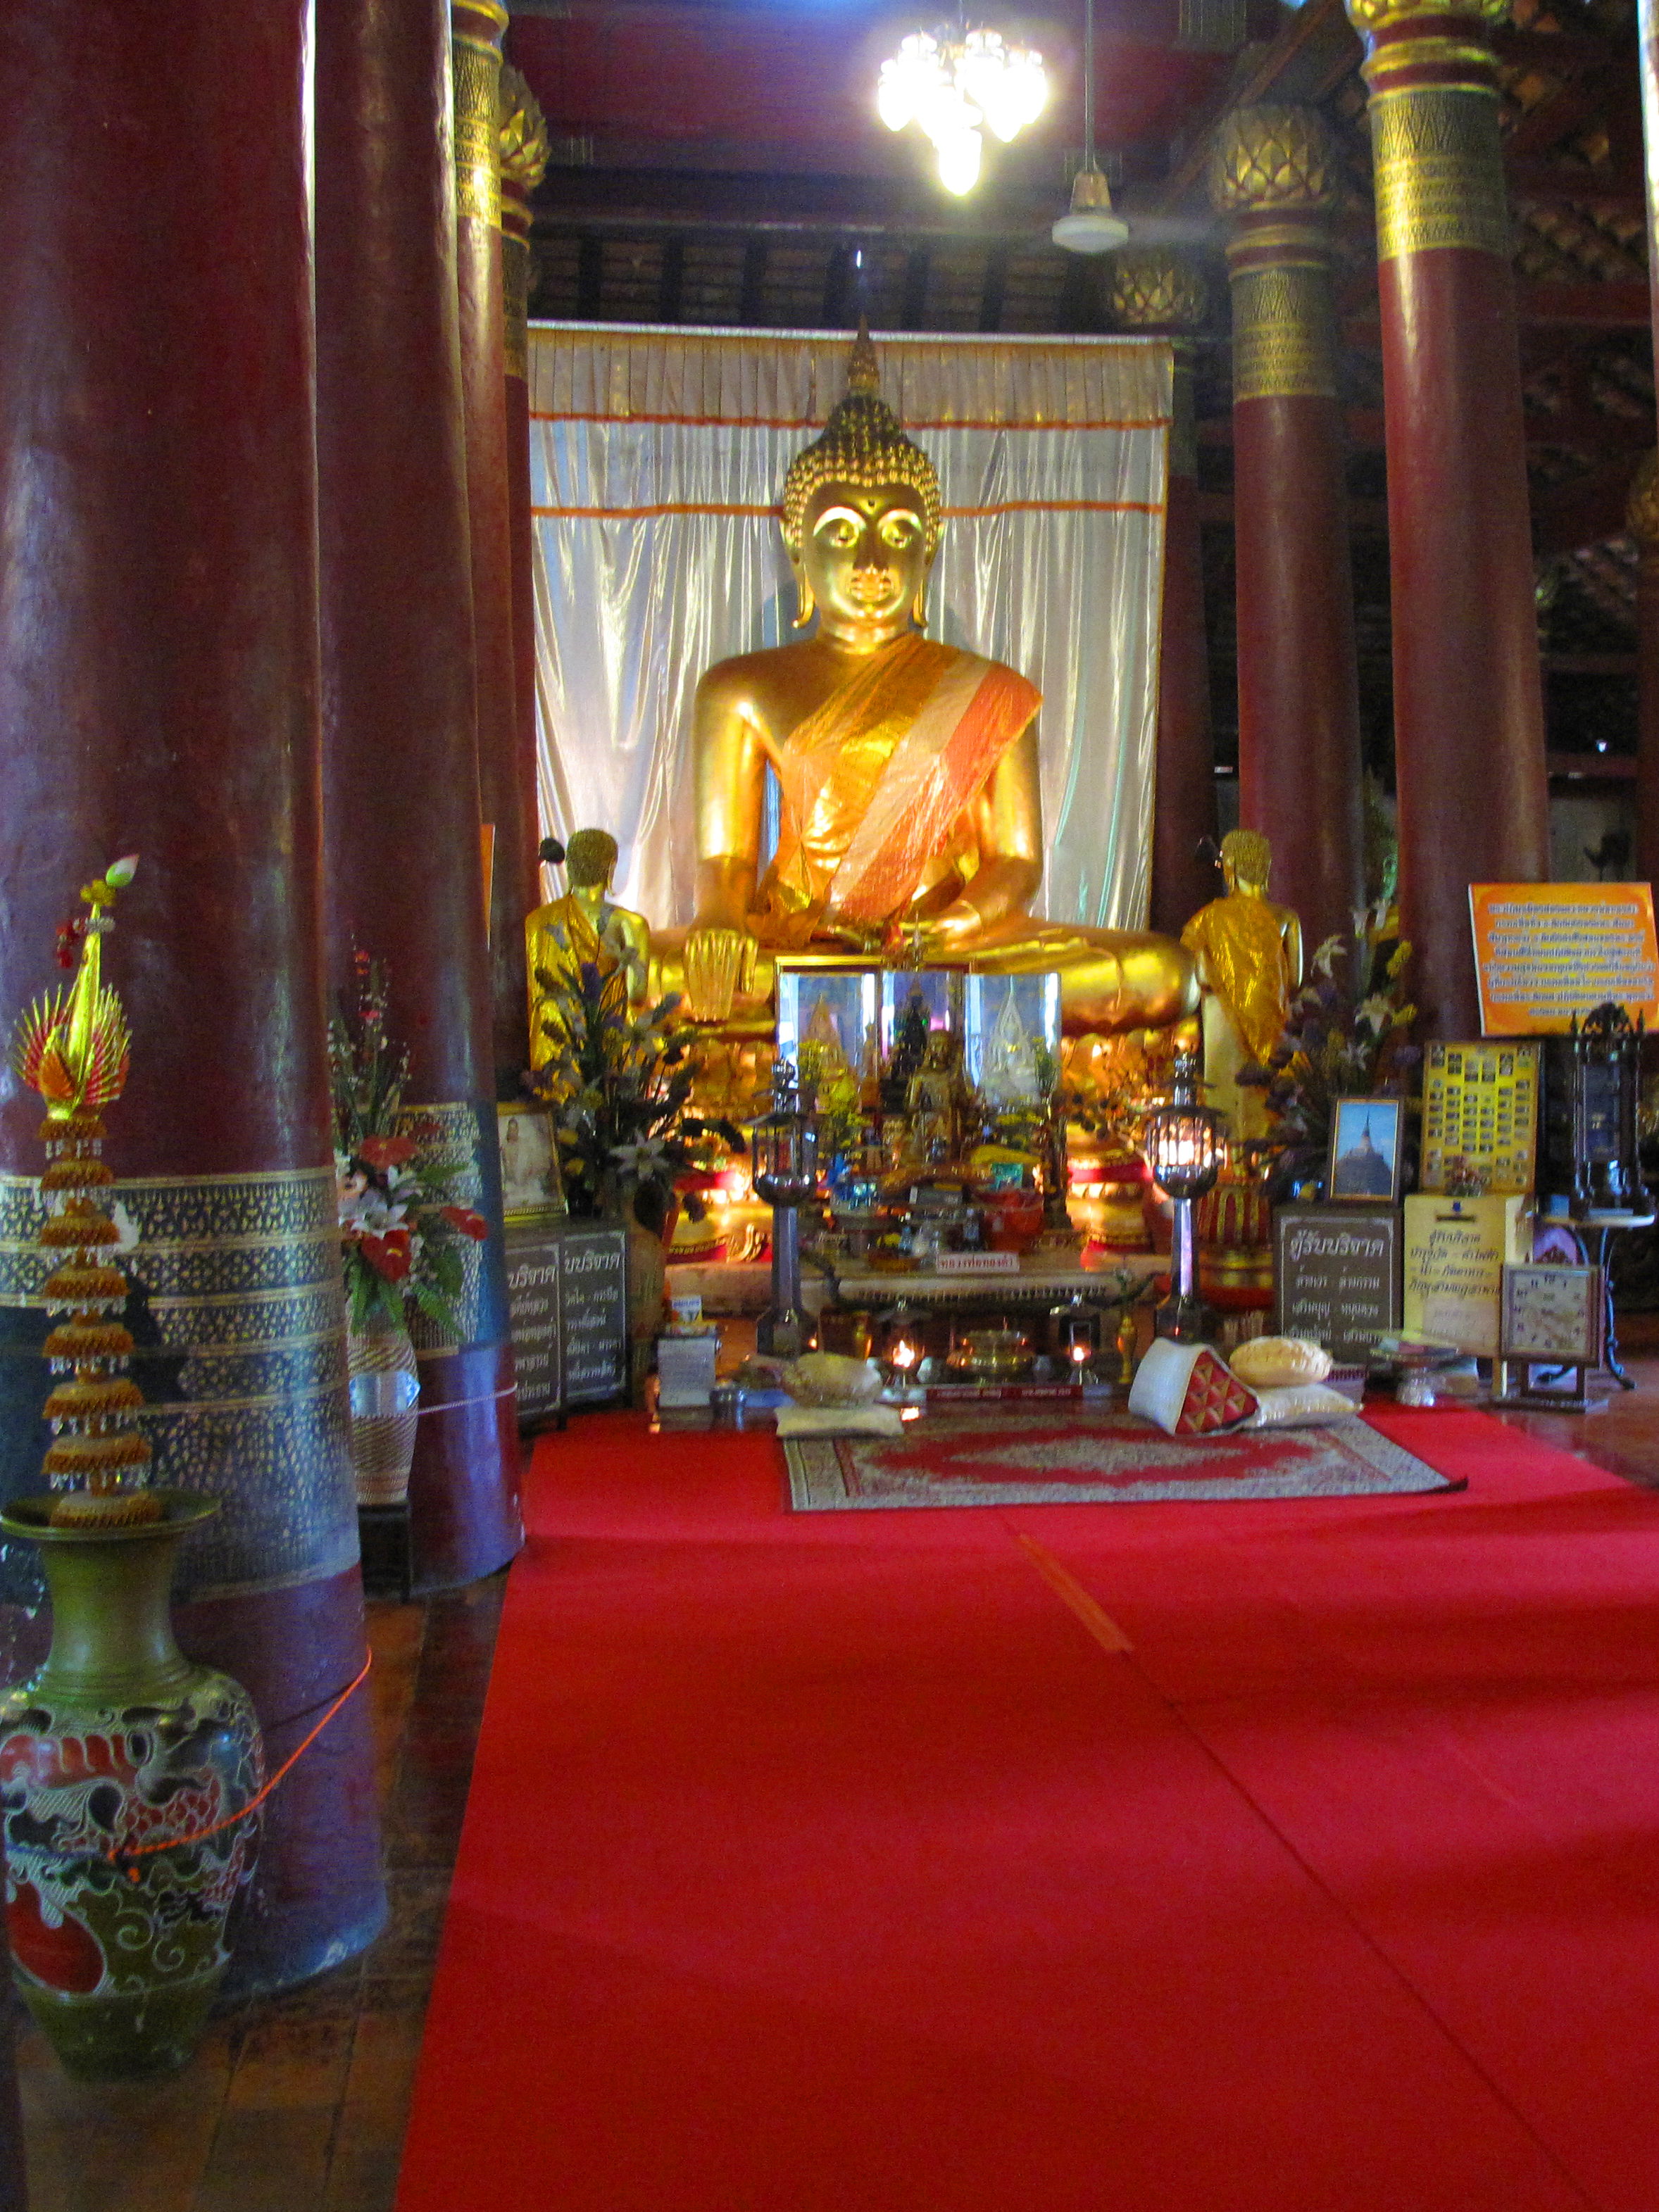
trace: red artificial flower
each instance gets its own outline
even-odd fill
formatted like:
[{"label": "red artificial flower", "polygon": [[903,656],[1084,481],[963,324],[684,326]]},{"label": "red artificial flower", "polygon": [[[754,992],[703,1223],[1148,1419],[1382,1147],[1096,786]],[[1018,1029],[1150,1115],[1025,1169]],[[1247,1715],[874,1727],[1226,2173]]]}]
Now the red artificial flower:
[{"label": "red artificial flower", "polygon": [[412,1258],[410,1231],[401,1228],[393,1228],[383,1237],[365,1233],[359,1241],[359,1249],[370,1265],[387,1281],[398,1282],[409,1274]]},{"label": "red artificial flower", "polygon": [[488,1224],[483,1217],[474,1211],[459,1206],[445,1206],[441,1210],[444,1219],[456,1231],[474,1241],[483,1241],[489,1234]]},{"label": "red artificial flower", "polygon": [[416,1147],[413,1139],[407,1137],[390,1137],[376,1135],[365,1139],[358,1149],[358,1155],[372,1169],[382,1171],[407,1161],[414,1156]]},{"label": "red artificial flower", "polygon": [[84,933],[84,924],[79,916],[72,916],[58,925],[56,933],[55,954],[57,963],[61,969],[69,969],[74,968],[78,948]]}]

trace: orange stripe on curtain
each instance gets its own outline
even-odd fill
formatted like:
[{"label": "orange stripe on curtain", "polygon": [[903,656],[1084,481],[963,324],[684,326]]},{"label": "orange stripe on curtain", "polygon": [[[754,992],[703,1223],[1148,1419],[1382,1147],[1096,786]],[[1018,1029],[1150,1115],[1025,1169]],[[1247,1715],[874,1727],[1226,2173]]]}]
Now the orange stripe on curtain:
[{"label": "orange stripe on curtain", "polygon": [[[533,506],[530,511],[535,518],[620,520],[691,515],[763,519],[778,517],[781,509],[775,505],[665,502],[636,507],[564,506]],[[1164,502],[1028,500],[1006,501],[978,507],[945,507],[941,512],[945,520],[983,519],[1016,513],[1139,513],[1163,514]]]},{"label": "orange stripe on curtain", "polygon": [[[544,422],[596,422],[668,426],[743,428],[807,432],[823,429],[825,417],[818,415],[794,417],[586,411],[581,412],[532,410],[530,420]],[[1172,417],[1163,413],[1143,416],[1051,422],[1012,422],[996,418],[906,420],[906,433],[955,430],[984,430],[1048,431],[1054,429],[1121,432],[1170,427]]]}]

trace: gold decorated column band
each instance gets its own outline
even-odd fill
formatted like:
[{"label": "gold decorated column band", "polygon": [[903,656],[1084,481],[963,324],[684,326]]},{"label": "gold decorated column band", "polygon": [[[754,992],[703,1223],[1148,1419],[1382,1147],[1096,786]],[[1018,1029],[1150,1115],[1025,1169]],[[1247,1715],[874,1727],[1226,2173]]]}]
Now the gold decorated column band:
[{"label": "gold decorated column band", "polygon": [[452,9],[452,44],[454,104],[454,139],[459,220],[500,227],[501,220],[501,164],[500,157],[501,37],[509,18],[498,0],[457,0]]},{"label": "gold decorated column band", "polygon": [[501,70],[500,142],[506,374],[528,381],[528,313],[531,272],[532,198],[548,166],[549,143],[544,115],[522,74],[509,65]]},{"label": "gold decorated column band", "polygon": [[1370,102],[1378,258],[1381,262],[1410,253],[1450,248],[1482,251],[1508,258],[1513,245],[1504,191],[1497,97],[1486,87],[1419,84],[1372,91]]},{"label": "gold decorated column band", "polygon": [[1233,221],[1228,251],[1232,300],[1234,402],[1281,397],[1336,398],[1338,392],[1327,217],[1338,199],[1338,162],[1329,131],[1317,111],[1297,106],[1264,106],[1234,109],[1218,129],[1212,149],[1209,184],[1212,205]]},{"label": "gold decorated column band", "polygon": [[[110,1188],[111,1217],[132,1244],[134,1371],[147,1400],[139,1414],[153,1450],[155,1481],[218,1496],[224,1510],[192,1541],[189,1561],[191,1595],[279,1587],[347,1571],[357,1555],[356,1508],[349,1453],[340,1244],[333,1169],[324,1169],[196,1178],[167,1176],[118,1180]],[[10,1322],[39,1308],[46,1265],[37,1242],[44,1217],[37,1178],[0,1175],[0,1339],[22,1346]]]},{"label": "gold decorated column band", "polygon": [[1338,385],[1329,278],[1324,268],[1301,264],[1237,267],[1232,273],[1234,400],[1273,397],[1337,397]]},{"label": "gold decorated column band", "polygon": [[1449,249],[1480,251],[1507,259],[1514,248],[1504,183],[1495,57],[1487,37],[1509,15],[1508,0],[1462,0],[1454,8],[1436,0],[1346,0],[1349,16],[1369,46],[1362,72],[1370,89],[1378,259],[1383,261],[1419,252]]}]

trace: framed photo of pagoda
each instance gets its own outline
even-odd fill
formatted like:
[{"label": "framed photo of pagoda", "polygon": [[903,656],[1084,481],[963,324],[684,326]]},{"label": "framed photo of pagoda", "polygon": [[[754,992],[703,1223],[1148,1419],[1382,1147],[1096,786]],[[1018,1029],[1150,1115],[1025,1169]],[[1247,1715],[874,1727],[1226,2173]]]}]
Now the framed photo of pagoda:
[{"label": "framed photo of pagoda", "polygon": [[1344,1097],[1334,1101],[1328,1181],[1328,1199],[1334,1202],[1395,1203],[1401,1194],[1405,1119],[1404,1102],[1399,1098]]}]

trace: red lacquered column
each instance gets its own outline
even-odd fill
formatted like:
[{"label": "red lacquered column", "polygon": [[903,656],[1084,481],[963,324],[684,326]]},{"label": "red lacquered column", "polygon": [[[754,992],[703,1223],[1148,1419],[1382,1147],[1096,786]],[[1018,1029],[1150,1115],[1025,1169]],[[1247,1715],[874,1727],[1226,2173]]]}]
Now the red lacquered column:
[{"label": "red lacquered column", "polygon": [[532,848],[526,862],[532,907],[541,900],[538,860],[538,733],[531,461],[528,309],[532,283],[532,198],[546,168],[549,148],[544,118],[526,80],[516,69],[502,69],[501,131],[505,382],[512,562],[518,780],[522,821]]},{"label": "red lacquered column", "polygon": [[[350,1467],[325,1054],[319,873],[319,732],[311,240],[305,111],[309,9],[303,0],[135,8],[125,0],[15,0],[0,12],[0,262],[8,307],[0,361],[0,567],[9,583],[0,599],[0,1018],[52,977],[53,931],[82,881],[124,849],[142,858],[106,957],[134,1030],[131,1079],[109,1123],[118,1194],[139,1231],[137,1378],[149,1399],[158,1480],[216,1494],[223,1510],[182,1555],[179,1628],[188,1650],[235,1674],[252,1691],[276,1765],[362,1666],[364,1641]],[[385,1920],[368,1703],[350,1703],[270,1800],[256,1885],[230,1972],[241,1988],[281,1984],[352,1954]],[[40,1487],[42,1316],[28,1304],[39,1103],[6,1077],[0,1117],[0,1484],[9,1495]],[[30,1562],[7,1556],[0,1590],[13,1608],[32,1597]]]},{"label": "red lacquered column", "polygon": [[1335,198],[1336,167],[1327,130],[1315,110],[1265,106],[1234,111],[1218,138],[1210,179],[1213,203],[1232,218],[1228,252],[1233,318],[1234,453],[1241,824],[1266,833],[1273,852],[1274,896],[1298,913],[1310,951],[1332,933],[1350,933],[1363,890],[1361,758],[1349,532],[1329,270],[1328,213]]},{"label": "red lacquered column", "polygon": [[417,1318],[422,1395],[410,1497],[417,1582],[427,1589],[469,1580],[502,1565],[520,1543],[517,1435],[507,1316],[473,719],[473,639],[458,327],[454,178],[446,142],[450,46],[447,0],[332,0],[318,20],[316,85],[318,424],[326,903],[332,987],[349,999],[354,945],[387,962],[392,992],[389,1026],[410,1053],[404,1122],[429,1150],[459,1170],[454,1194],[490,1222],[489,1242],[468,1250],[460,1345]]},{"label": "red lacquered column", "polygon": [[1151,927],[1176,937],[1196,910],[1217,894],[1218,882],[1213,860],[1198,850],[1205,837],[1214,838],[1218,828],[1198,493],[1192,337],[1206,319],[1209,293],[1201,273],[1173,252],[1140,251],[1117,254],[1112,268],[1112,315],[1119,328],[1169,337],[1175,350],[1162,606]]},{"label": "red lacquered column", "polygon": [[1636,875],[1650,882],[1659,878],[1659,455],[1650,452],[1641,460],[1627,501],[1626,527],[1638,549],[1638,725],[1636,787]]},{"label": "red lacquered column", "polygon": [[493,1057],[499,1096],[514,1096],[528,1062],[528,1020],[523,922],[539,898],[533,787],[527,811],[522,789],[514,660],[507,419],[505,387],[500,131],[501,40],[508,16],[498,0],[453,0],[453,108],[458,204],[458,275],[472,591],[479,793],[483,818],[494,832],[489,909]]},{"label": "red lacquered column", "polygon": [[1490,30],[1508,12],[1505,3],[1431,10],[1417,0],[1350,0],[1350,15],[1368,42],[1386,415],[1396,754],[1403,920],[1420,960],[1416,991],[1433,1036],[1480,1034],[1467,890],[1471,881],[1538,881],[1548,874],[1547,787],[1517,332]]}]

